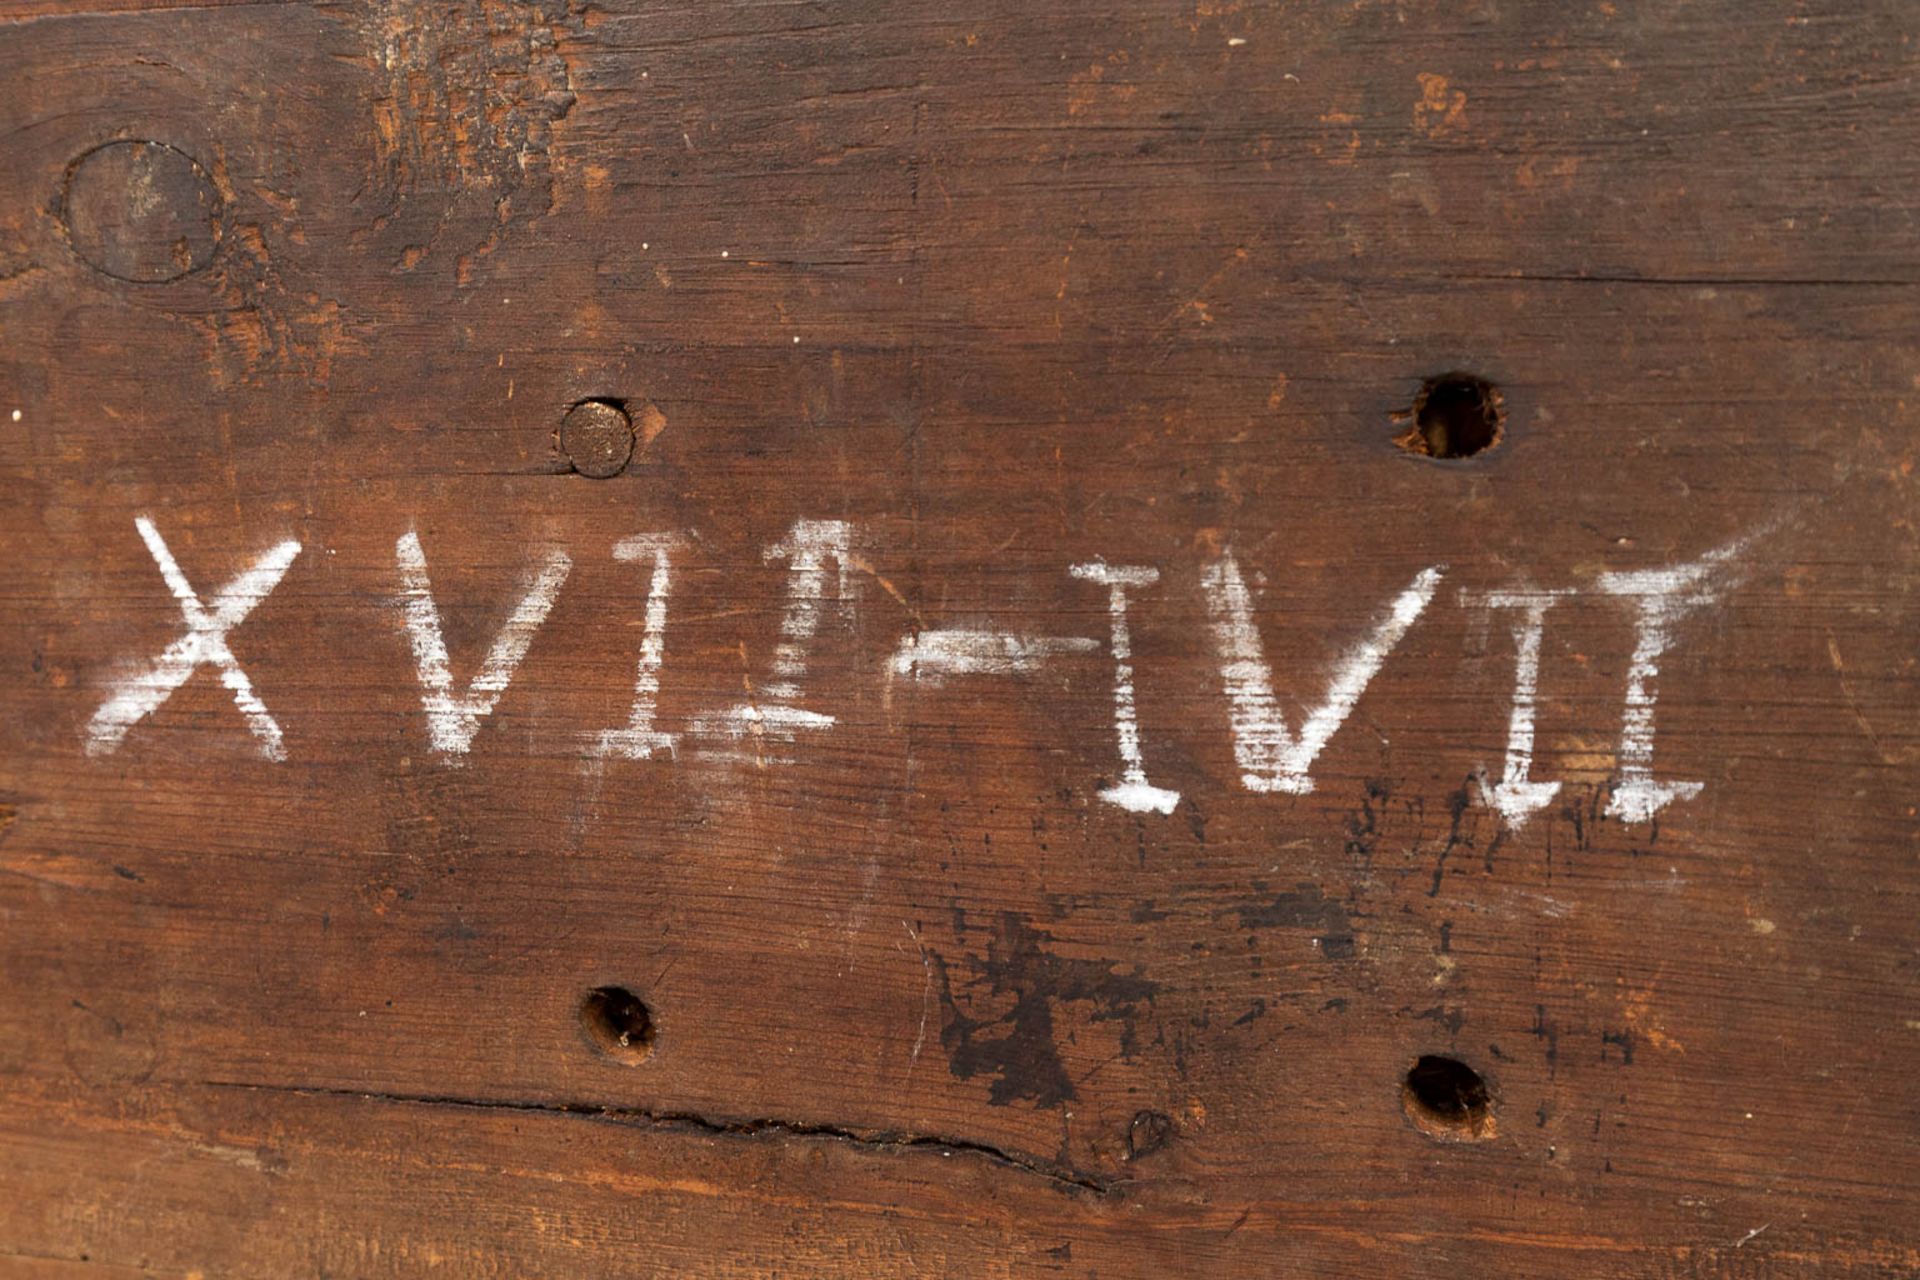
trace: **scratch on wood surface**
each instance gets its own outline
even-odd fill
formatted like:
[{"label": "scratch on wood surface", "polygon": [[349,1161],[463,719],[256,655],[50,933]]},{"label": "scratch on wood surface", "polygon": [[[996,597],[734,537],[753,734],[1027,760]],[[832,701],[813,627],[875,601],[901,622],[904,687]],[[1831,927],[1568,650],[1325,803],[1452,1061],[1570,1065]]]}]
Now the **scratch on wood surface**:
[{"label": "scratch on wood surface", "polygon": [[935,974],[932,960],[921,940],[919,933],[905,921],[901,922],[915,944],[924,972],[924,979],[919,1022],[909,1060],[907,1079],[910,1082],[925,1043],[927,1027],[934,1004],[935,992]]},{"label": "scratch on wood surface", "polygon": [[1889,752],[1865,715],[1858,697],[1848,677],[1834,631],[1829,627],[1826,631],[1827,650],[1850,714],[1882,763],[1890,765],[1903,765],[1920,759],[1920,748],[1905,748],[1897,752]]}]

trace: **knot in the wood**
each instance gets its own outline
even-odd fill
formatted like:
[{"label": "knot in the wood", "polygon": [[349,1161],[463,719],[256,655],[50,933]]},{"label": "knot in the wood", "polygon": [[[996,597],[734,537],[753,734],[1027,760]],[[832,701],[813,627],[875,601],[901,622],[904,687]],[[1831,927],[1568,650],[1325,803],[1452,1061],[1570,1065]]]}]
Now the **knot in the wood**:
[{"label": "knot in the wood", "polygon": [[69,168],[61,215],[75,255],[98,272],[118,280],[147,284],[169,282],[209,265],[219,244],[222,198],[203,168],[184,152],[160,142],[129,140],[108,143],[84,153]]},{"label": "knot in the wood", "polygon": [[1136,1159],[1157,1151],[1166,1145],[1173,1135],[1173,1123],[1166,1114],[1150,1110],[1141,1110],[1133,1118],[1128,1129],[1128,1159]]}]

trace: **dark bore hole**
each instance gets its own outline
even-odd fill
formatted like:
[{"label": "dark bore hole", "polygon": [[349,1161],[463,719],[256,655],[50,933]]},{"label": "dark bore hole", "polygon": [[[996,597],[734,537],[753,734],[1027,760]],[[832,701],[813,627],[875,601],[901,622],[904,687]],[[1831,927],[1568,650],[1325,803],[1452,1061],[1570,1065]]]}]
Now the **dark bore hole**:
[{"label": "dark bore hole", "polygon": [[1428,380],[1420,390],[1411,409],[1412,425],[1394,441],[1403,449],[1422,456],[1451,460],[1473,457],[1494,446],[1501,438],[1505,420],[1502,392],[1490,382],[1470,374],[1453,373]]},{"label": "dark bore hole", "polygon": [[1484,1079],[1470,1067],[1454,1058],[1422,1055],[1407,1072],[1403,1088],[1403,1107],[1416,1126],[1431,1136],[1451,1140],[1477,1141],[1495,1137],[1495,1123],[1490,1092]]},{"label": "dark bore hole", "polygon": [[623,1062],[637,1063],[645,1059],[651,1051],[654,1037],[653,1019],[647,1006],[631,991],[621,987],[609,986],[589,990],[581,1004],[581,1019],[588,1036],[600,1050]]}]

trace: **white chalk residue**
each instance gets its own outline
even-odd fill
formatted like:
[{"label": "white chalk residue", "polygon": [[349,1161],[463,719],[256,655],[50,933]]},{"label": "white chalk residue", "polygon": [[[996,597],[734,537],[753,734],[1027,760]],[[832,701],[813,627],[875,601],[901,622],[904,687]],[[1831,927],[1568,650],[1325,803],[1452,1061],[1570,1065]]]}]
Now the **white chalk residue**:
[{"label": "white chalk residue", "polygon": [[1005,676],[1029,675],[1039,670],[1047,659],[1063,654],[1096,651],[1099,642],[1086,637],[1035,637],[988,629],[955,629],[928,630],[903,638],[890,663],[892,675],[910,676],[922,683],[937,684],[947,677],[978,674]]},{"label": "white chalk residue", "polygon": [[1307,715],[1297,739],[1291,733],[1273,691],[1271,670],[1252,618],[1252,599],[1235,558],[1228,552],[1203,572],[1202,579],[1229,703],[1235,755],[1245,785],[1253,791],[1304,794],[1314,790],[1309,769],[1329,739],[1342,724],[1385,659],[1431,601],[1444,570],[1440,565],[1421,571],[1410,586],[1396,598],[1386,618],[1342,660],[1321,704]]},{"label": "white chalk residue", "polygon": [[646,759],[659,752],[673,753],[676,736],[655,730],[654,723],[659,686],[659,676],[664,657],[664,638],[670,582],[669,553],[677,541],[670,535],[636,535],[622,540],[613,549],[615,559],[633,563],[651,557],[653,564],[648,593],[644,627],[636,673],[634,699],[626,726],[600,733],[597,745],[598,754],[630,759]]},{"label": "white chalk residue", "polygon": [[1516,650],[1515,679],[1503,773],[1499,783],[1490,783],[1484,766],[1479,772],[1479,783],[1485,802],[1500,813],[1507,826],[1516,832],[1523,827],[1534,813],[1551,803],[1560,790],[1560,782],[1531,782],[1538,677],[1545,613],[1566,591],[1529,590],[1492,593],[1467,599],[1490,609],[1517,610],[1519,615],[1512,627]]},{"label": "white chalk residue", "polygon": [[1688,613],[1712,604],[1731,575],[1728,568],[1753,540],[1751,536],[1712,551],[1691,564],[1630,572],[1601,573],[1597,583],[1601,591],[1630,599],[1636,610],[1636,642],[1629,668],[1621,737],[1617,755],[1617,782],[1607,809],[1608,815],[1629,822],[1648,822],[1671,801],[1693,799],[1705,788],[1702,782],[1656,781],[1652,771],[1659,660],[1671,644],[1675,626]]},{"label": "white chalk residue", "polygon": [[290,539],[277,544],[219,590],[210,609],[203,605],[150,518],[139,516],[135,525],[179,606],[187,630],[144,669],[124,681],[90,719],[85,750],[94,756],[115,751],[133,725],[154,711],[203,664],[214,664],[265,756],[276,761],[286,759],[282,730],[260,699],[228,646],[227,635],[275,588],[301,550],[301,543]]},{"label": "white chalk residue", "polygon": [[767,558],[788,558],[790,566],[788,602],[773,666],[774,680],[763,689],[767,698],[790,701],[799,697],[799,682],[806,672],[806,650],[818,628],[826,584],[826,561],[832,558],[838,571],[836,598],[844,609],[849,599],[848,562],[852,527],[845,521],[798,520],[786,540],[767,551]]},{"label": "white chalk residue", "polygon": [[455,757],[466,754],[482,720],[493,710],[549,612],[571,568],[570,558],[561,550],[550,551],[534,581],[496,637],[465,695],[454,696],[450,657],[443,638],[440,618],[432,593],[424,553],[417,534],[410,530],[396,543],[396,557],[401,574],[405,622],[417,667],[432,749]]},{"label": "white chalk residue", "polygon": [[853,600],[848,572],[851,555],[852,527],[847,521],[797,520],[786,539],[767,550],[767,559],[786,558],[789,563],[788,596],[769,681],[752,701],[696,718],[689,730],[693,735],[754,742],[754,763],[787,762],[783,755],[768,755],[767,743],[793,743],[799,731],[830,729],[835,723],[834,716],[800,709],[801,683],[806,673],[808,649],[818,630],[829,585],[827,562],[832,560],[838,575],[833,580],[834,598],[843,611]]},{"label": "white chalk residue", "polygon": [[798,730],[829,730],[836,722],[833,716],[773,702],[739,704],[719,713],[701,717],[697,722],[699,733],[726,736],[734,739],[767,738],[787,742],[793,741]]},{"label": "white chalk residue", "polygon": [[1111,647],[1115,663],[1114,700],[1116,736],[1123,767],[1120,785],[1101,789],[1099,798],[1134,812],[1171,813],[1180,799],[1179,792],[1154,786],[1147,779],[1140,742],[1135,701],[1131,647],[1127,615],[1127,590],[1157,583],[1159,572],[1148,566],[1110,566],[1101,562],[1074,564],[1069,571],[1074,577],[1108,586],[1111,629]]}]

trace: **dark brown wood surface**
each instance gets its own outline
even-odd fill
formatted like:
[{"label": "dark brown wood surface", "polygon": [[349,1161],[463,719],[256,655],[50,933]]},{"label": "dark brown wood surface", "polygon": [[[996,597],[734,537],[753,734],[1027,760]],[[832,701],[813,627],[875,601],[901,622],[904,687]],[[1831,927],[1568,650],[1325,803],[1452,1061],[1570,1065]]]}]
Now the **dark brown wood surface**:
[{"label": "dark brown wood surface", "polygon": [[[0,0],[0,1273],[24,1276],[1874,1277],[1920,1275],[1920,539],[1915,472],[1920,369],[1920,8],[1901,0],[936,3],[118,3]],[[1293,735],[1405,592],[1431,588],[1305,769],[1247,766],[1259,700],[1234,702],[1226,566],[1238,573],[1277,708]],[[558,587],[498,700],[440,739],[423,693],[413,533],[459,699],[541,574]],[[1499,388],[1502,439],[1468,460],[1403,449],[1423,380],[1458,370]],[[1522,826],[1490,806],[1509,748],[1525,611],[1487,598],[1544,591],[1531,782],[1561,786]],[[1402,1083],[1423,1054],[1465,1063],[1491,1094],[1479,1132],[1431,1133]],[[650,1052],[624,1055],[583,1030],[582,1001],[600,986],[633,991],[652,1015]],[[1143,772],[1172,808],[1120,804],[1119,655],[1128,652]],[[631,714],[647,636],[663,642],[651,758],[600,749]],[[197,609],[206,659],[144,715],[126,709]],[[581,401],[617,404],[635,432],[625,468],[599,439],[560,431]],[[1652,784],[1697,781],[1647,815],[1628,691],[1654,700]],[[1015,638],[962,656],[1001,671],[936,671],[931,637],[964,629]],[[229,585],[292,542],[273,586],[220,615]],[[1098,565],[1139,567],[1119,645]],[[671,540],[663,631],[647,626],[656,557],[635,535]],[[279,738],[243,714],[221,671],[241,671]],[[159,546],[200,601],[183,611]]]}]

